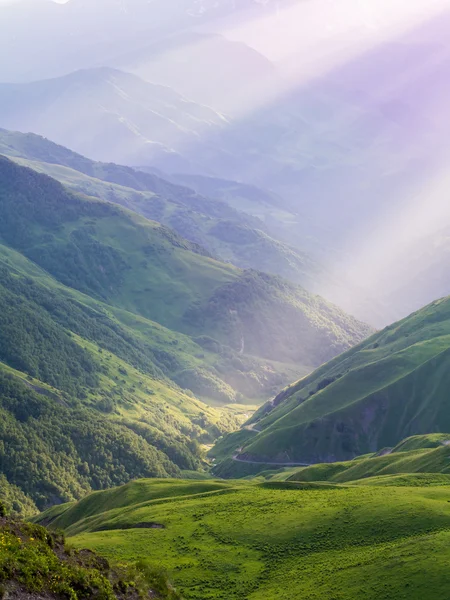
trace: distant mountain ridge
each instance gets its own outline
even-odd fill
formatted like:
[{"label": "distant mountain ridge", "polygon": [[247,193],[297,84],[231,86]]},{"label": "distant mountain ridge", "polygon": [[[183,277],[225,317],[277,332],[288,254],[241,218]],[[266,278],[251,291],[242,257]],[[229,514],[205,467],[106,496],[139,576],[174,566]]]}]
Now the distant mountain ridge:
[{"label": "distant mountain ridge", "polygon": [[108,65],[137,75],[148,81],[166,85],[176,90],[184,96],[200,104],[206,105],[226,114],[239,115],[243,105],[251,105],[259,101],[262,91],[268,87],[283,84],[274,65],[264,56],[243,43],[231,41],[219,34],[191,32],[189,31],[176,34],[138,48],[107,60]]},{"label": "distant mountain ridge", "polygon": [[104,67],[96,69],[78,71],[65,77],[27,84],[0,84],[1,125],[12,130],[32,131],[45,136],[98,160],[113,161],[124,164],[158,163],[178,165],[179,170],[190,170],[190,160],[181,152],[184,147],[188,152],[194,146],[206,156],[209,144],[202,142],[201,136],[209,137],[208,130],[222,129],[226,122],[225,118],[212,110],[188,101],[169,88],[148,83],[131,74]]}]

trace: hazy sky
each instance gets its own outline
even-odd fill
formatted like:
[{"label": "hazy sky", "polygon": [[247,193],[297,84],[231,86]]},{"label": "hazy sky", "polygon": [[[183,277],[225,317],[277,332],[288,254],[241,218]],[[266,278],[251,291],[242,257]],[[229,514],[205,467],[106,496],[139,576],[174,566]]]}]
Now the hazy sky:
[{"label": "hazy sky", "polygon": [[[419,31],[422,24],[437,21],[437,16],[450,10],[450,0],[297,0],[286,4],[277,13],[253,12],[216,24],[227,38],[248,44],[275,62],[283,76],[274,86],[272,78],[251,79],[251,85],[231,90],[229,102],[235,119],[244,119],[290,92],[317,80],[325,81],[342,67],[389,43],[406,39],[410,31]],[[413,247],[424,236],[450,221],[450,207],[448,201],[450,182],[447,163],[440,154],[446,152],[447,94],[440,100],[440,80],[435,78],[436,94],[431,96],[433,111],[429,113],[424,103],[424,114],[431,124],[425,134],[436,137],[442,123],[442,150],[436,151],[433,168],[425,169],[422,179],[416,178],[413,192],[406,190],[393,207],[388,204],[378,213],[378,219],[370,223],[371,233],[364,229],[355,231],[348,239],[349,251],[344,265],[341,255],[336,252],[337,265],[327,265],[357,284],[356,288],[365,288],[363,296],[381,281],[386,281],[391,271],[396,278],[396,256],[405,256],[405,248]],[[414,81],[421,76],[421,68],[433,73],[439,66],[439,60],[447,60],[447,49],[443,54],[432,52],[421,65],[401,71],[395,80],[388,76],[370,92],[373,109],[373,122],[383,122],[383,112],[377,108],[377,102],[382,107],[393,98],[405,109],[404,120],[411,119],[410,137],[392,141],[392,156],[400,162],[391,164],[393,172],[402,165],[401,159],[412,164],[415,159],[415,144],[421,141],[409,98],[402,96],[402,90],[415,89]],[[322,122],[318,122],[315,135],[311,134],[311,149],[299,150],[301,161],[310,152],[313,157],[317,147],[324,148],[326,159],[328,130],[321,139]],[[349,164],[359,161],[353,152],[351,135],[347,135],[343,126],[343,133],[336,143],[330,143],[330,156],[335,152],[335,147],[349,148]],[[331,119],[330,127],[339,131],[338,124],[349,119],[349,130],[358,114],[353,107],[341,113],[337,103],[335,119]],[[360,172],[377,173],[377,146],[390,131],[388,123],[373,143],[374,163],[362,164]],[[192,42],[201,48],[197,55],[210,56],[216,46],[207,38]],[[169,51],[174,64],[183,64],[185,46],[181,45]],[[197,76],[201,82],[206,76],[201,70],[187,69],[186,76],[191,84]],[[356,105],[370,125],[372,108]],[[425,46],[434,45],[433,29],[425,28],[428,36]],[[0,0],[2,6],[20,0]],[[181,0],[166,0],[167,4],[175,4]],[[330,194],[325,181],[323,193]],[[257,168],[257,163],[251,163],[251,169]],[[52,0],[63,4],[67,0]],[[145,68],[149,58],[142,61]],[[93,7],[99,0],[91,0]],[[374,65],[368,60],[368,69]]]},{"label": "hazy sky", "polygon": [[[7,4],[12,4],[10,3],[21,1],[19,0],[0,0],[0,5]],[[65,3],[69,0],[51,0],[58,3]]]}]

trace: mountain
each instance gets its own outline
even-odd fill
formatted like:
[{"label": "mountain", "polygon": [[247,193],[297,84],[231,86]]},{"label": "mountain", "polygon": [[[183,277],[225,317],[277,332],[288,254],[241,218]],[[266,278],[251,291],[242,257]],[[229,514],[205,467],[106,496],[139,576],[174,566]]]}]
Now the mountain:
[{"label": "mountain", "polygon": [[[252,0],[236,2],[228,0],[177,0],[169,3],[162,0],[98,0],[94,3],[81,0],[71,0],[63,5],[45,0],[21,0],[0,5],[0,50],[2,54],[9,52],[17,58],[14,62],[4,61],[0,66],[0,80],[17,82],[59,76],[77,69],[111,64],[117,56],[137,52],[149,45],[149,38],[154,43],[170,44],[172,37],[199,34],[198,29],[215,34],[249,19],[267,15],[277,9],[274,2],[260,3]],[[249,66],[255,65],[250,56],[258,53],[233,42],[229,42],[229,59],[234,60],[234,55],[239,46],[243,49],[243,56],[250,60]],[[40,25],[30,30],[23,16],[25,12],[30,21]],[[231,82],[239,81],[232,72],[227,70]],[[206,57],[204,74],[205,80],[208,72],[208,60]],[[236,71],[241,67],[235,63]]]},{"label": "mountain", "polygon": [[156,164],[171,165],[179,170],[189,170],[193,167],[188,156],[194,146],[200,154],[193,153],[193,165],[212,150],[226,161],[226,157],[220,148],[210,148],[207,139],[210,131],[221,131],[226,126],[226,119],[212,110],[188,101],[171,89],[146,82],[128,73],[106,68],[79,71],[60,78],[26,84],[0,84],[1,123],[5,127],[13,130],[32,131],[43,135],[98,160],[114,161],[125,164]]},{"label": "mountain", "polygon": [[[193,189],[197,193],[227,204],[239,212],[257,219],[262,224],[261,228],[277,240],[287,245],[301,253],[306,246],[314,249],[310,256],[320,254],[317,250],[319,243],[318,239],[314,239],[313,232],[306,232],[306,224],[300,225],[305,216],[288,207],[281,196],[268,189],[263,189],[256,186],[242,182],[210,176],[175,173],[171,174],[164,174],[165,178],[173,182]],[[310,284],[319,286],[324,279],[332,289],[332,273],[316,273]],[[305,236],[299,236],[299,226],[305,228]],[[149,168],[144,166],[139,169],[148,172]]]},{"label": "mountain", "polygon": [[[348,460],[356,456],[395,446],[405,437],[432,432],[444,432],[450,430],[449,414],[447,409],[448,363],[450,352],[450,298],[447,297],[432,304],[376,334],[360,345],[320,368],[311,375],[288,387],[272,401],[259,410],[251,421],[251,427],[241,433],[235,445],[232,437],[225,442],[229,448],[240,448],[238,459],[265,463],[312,463]],[[234,471],[229,462],[226,468]]]},{"label": "mountain", "polygon": [[[171,228],[185,238],[206,248],[212,255],[245,269],[254,269],[281,276],[318,294],[321,281],[328,281],[328,291],[332,291],[331,276],[322,266],[308,256],[295,249],[286,234],[286,244],[276,237],[285,229],[275,224],[285,216],[276,205],[276,198],[261,190],[233,182],[217,181],[217,185],[224,189],[223,200],[219,199],[222,194],[213,184],[203,186],[212,193],[195,193],[188,186],[179,184],[176,177],[169,177],[174,184],[145,168],[145,172],[118,165],[97,163],[34,134],[23,134],[0,129],[0,152],[22,164],[53,177],[71,189],[121,205]],[[242,201],[249,205],[248,212],[243,212]],[[268,199],[273,201],[269,206]]]},{"label": "mountain", "polygon": [[[278,155],[259,141],[274,132],[269,120],[262,128],[256,124],[252,132],[211,110],[188,101],[167,88],[147,83],[134,76],[114,70],[105,68],[78,72],[62,78],[30,84],[0,86],[1,125],[14,129],[33,130],[95,158],[127,164],[151,164],[169,171],[186,171],[245,176],[242,167],[255,159],[254,147],[261,147],[266,160],[278,162]],[[321,293],[345,306],[365,307],[357,314],[378,314],[376,304],[342,274],[335,276],[332,269],[323,268],[318,278],[317,271],[305,256],[313,255],[313,263],[328,262],[334,238],[329,231],[318,231],[312,220],[303,214],[299,214],[275,194],[267,191],[266,196],[278,199],[276,208],[260,213],[270,224],[262,227],[270,237],[290,246],[284,249],[264,236],[251,234],[250,248],[240,248],[235,244],[232,253],[228,245],[222,255],[223,242],[227,244],[242,233],[239,228],[214,229],[211,222],[209,243],[212,252],[245,268],[254,267],[277,273]],[[182,235],[190,237],[193,228],[190,218],[171,216],[170,226],[181,231]],[[205,240],[197,236],[196,240],[204,244]],[[347,294],[348,287],[357,292]],[[252,222],[253,230],[260,227]],[[353,300],[359,298],[359,305]]]},{"label": "mountain", "polygon": [[[171,88],[147,82],[135,75],[111,68],[100,67],[82,70],[57,78],[20,84],[0,83],[0,126],[9,129],[40,134],[96,160],[111,161],[129,165],[148,165],[168,172],[199,173],[251,183],[264,182],[263,188],[273,188],[286,168],[286,161],[297,160],[295,136],[302,125],[301,109],[294,108],[294,101],[256,111],[246,119],[234,119],[187,99]],[[287,175],[282,177],[288,185],[292,178]]]},{"label": "mountain", "polygon": [[[271,189],[268,179],[270,175],[283,169],[283,161],[294,158],[290,149],[286,155],[283,147],[279,149],[273,144],[285,128],[299,127],[291,120],[297,118],[289,106],[283,119],[274,111],[257,114],[249,120],[235,120],[212,109],[187,99],[171,88],[147,82],[135,75],[111,68],[100,67],[77,71],[58,78],[19,84],[0,83],[0,126],[7,129],[40,134],[93,159],[128,165],[148,165],[168,172],[197,173],[240,180],[251,183],[263,179],[267,188]],[[248,177],[251,170],[255,176]]]},{"label": "mountain", "polygon": [[[318,297],[313,296],[281,279],[256,272],[245,272],[209,258],[202,248],[185,241],[170,230],[111,204],[68,193],[55,181],[2,159],[4,201],[1,207],[2,223],[0,233],[5,241],[44,268],[64,284],[152,320],[181,333],[215,336],[221,342],[261,357],[292,361],[304,359],[310,364],[317,364],[366,335],[370,329]],[[42,182],[50,187],[38,206],[34,182]],[[303,341],[286,345],[287,339]]]},{"label": "mountain", "polygon": [[[272,208],[274,214],[270,214],[270,219],[274,218],[276,211],[283,211],[283,199],[271,191],[259,188],[256,186],[241,182],[199,175],[192,175],[180,173],[168,175],[172,180],[193,189],[197,192],[206,196],[219,199],[231,204],[237,209],[253,214],[261,213],[261,218],[269,219],[269,215],[262,211]],[[292,213],[290,217],[295,217]]]},{"label": "mountain", "polygon": [[[273,64],[264,56],[243,43],[231,41],[222,35],[188,31],[170,36],[143,46],[107,61],[107,65],[124,71],[133,73],[145,80],[168,86],[188,98],[202,105],[206,105],[226,114],[239,114],[243,103],[252,105],[257,101],[261,91],[271,85],[280,85],[279,76]],[[190,67],[195,64],[195,71]]]},{"label": "mountain", "polygon": [[448,486],[424,482],[414,487],[334,484],[324,482],[266,481],[262,479],[254,481],[173,481],[143,480],[87,497],[75,504],[56,507],[37,518],[53,529],[63,528],[75,548],[88,547],[116,560],[132,562],[144,559],[149,566],[165,565],[172,580],[183,597],[193,600],[212,598],[274,600],[301,598],[316,600],[336,598],[342,600],[392,598],[418,600],[424,597],[445,598],[448,583],[449,533]]},{"label": "mountain", "polygon": [[[278,387],[291,371],[289,364],[301,358],[318,363],[367,335],[369,329],[322,300],[279,279],[255,272],[245,272],[210,258],[204,249],[187,241],[170,230],[111,203],[70,192],[54,180],[0,156],[0,322],[0,438],[0,468],[9,485],[19,488],[39,507],[79,498],[90,490],[101,489],[142,476],[180,476],[181,471],[202,469],[200,444],[236,427],[236,416],[248,409],[234,405]],[[295,332],[302,344],[284,344]],[[233,405],[226,410],[209,406]]]},{"label": "mountain", "polygon": [[[3,28],[0,37],[5,54],[12,53],[17,60],[6,62],[4,81],[8,81],[7,73],[20,62],[28,72],[19,79],[23,82],[37,77],[42,80],[19,88],[6,84],[0,89],[0,126],[42,133],[93,158],[133,165],[146,165],[175,173],[199,174],[253,185],[275,194],[283,210],[296,216],[286,223],[290,244],[319,262],[352,293],[328,296],[350,313],[381,327],[432,300],[421,291],[430,285],[409,277],[403,293],[397,293],[396,259],[415,251],[417,239],[431,236],[450,221],[445,195],[449,124],[446,111],[450,89],[448,83],[450,18],[443,4],[441,14],[412,27],[406,10],[403,26],[378,30],[376,15],[362,23],[360,11],[347,11],[356,22],[349,34],[349,52],[333,57],[329,38],[321,60],[312,59],[311,74],[295,68],[290,77],[265,78],[271,68],[263,57],[224,38],[224,18],[248,24],[244,14],[268,16],[276,23],[273,9],[286,7],[287,3],[162,2],[90,3],[74,1],[62,6],[46,6],[43,28],[36,27],[28,46],[23,41],[29,30],[19,33],[15,24],[20,21],[20,9],[4,8]],[[112,69],[92,68],[107,65],[133,69],[146,76],[159,76],[151,58],[157,54],[164,80],[194,98],[188,101],[182,96]],[[195,82],[176,80],[184,75],[176,59],[188,48],[198,67],[198,97],[188,86]],[[193,101],[203,98],[202,86],[238,108],[230,117]],[[295,2],[304,17],[321,10],[320,3]],[[367,31],[368,44],[352,46],[354,31]],[[233,55],[232,74],[215,84],[226,71],[221,67]],[[283,35],[266,41],[283,52]],[[202,40],[212,44],[214,52],[201,52]],[[248,73],[252,64],[260,75],[253,79]],[[302,65],[298,48],[291,59]],[[53,66],[44,72],[38,65],[49,65],[53,56]],[[248,99],[245,93],[246,76],[250,90]],[[330,28],[339,16],[332,13]],[[327,297],[326,283],[319,292]],[[41,78],[58,75],[52,82]],[[449,294],[448,286],[437,294]]]}]

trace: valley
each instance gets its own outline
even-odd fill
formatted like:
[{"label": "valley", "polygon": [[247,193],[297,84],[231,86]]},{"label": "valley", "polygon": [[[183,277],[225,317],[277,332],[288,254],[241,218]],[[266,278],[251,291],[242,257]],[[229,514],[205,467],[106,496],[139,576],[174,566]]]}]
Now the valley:
[{"label": "valley", "polygon": [[[187,241],[170,230],[111,203],[69,191],[53,179],[0,158],[1,271],[0,368],[2,375],[2,427],[7,444],[0,454],[3,474],[28,497],[18,503],[28,511],[30,499],[41,509],[53,502],[80,498],[84,493],[144,476],[172,476],[206,469],[201,447],[247,419],[262,395],[269,397],[298,371],[307,372],[322,362],[327,353],[335,354],[367,335],[370,329],[321,299],[276,278],[256,272],[246,272],[212,259],[202,247]],[[35,452],[42,454],[42,461],[34,462]],[[289,335],[295,343],[284,347]]]},{"label": "valley", "polygon": [[450,35],[450,0],[380,0],[376,2],[315,0],[0,0],[0,257],[0,600],[448,600],[450,521],[450,316],[448,168]]}]

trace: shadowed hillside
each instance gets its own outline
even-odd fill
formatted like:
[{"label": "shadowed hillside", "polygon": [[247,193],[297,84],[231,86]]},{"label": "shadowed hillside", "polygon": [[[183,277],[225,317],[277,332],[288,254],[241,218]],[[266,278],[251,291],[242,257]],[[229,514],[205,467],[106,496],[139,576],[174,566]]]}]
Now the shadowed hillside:
[{"label": "shadowed hillside", "polygon": [[450,466],[449,462],[450,452],[450,434],[441,433],[418,436],[414,436],[403,441],[393,448],[385,448],[377,453],[356,458],[352,461],[313,465],[302,469],[286,478],[289,481],[325,481],[333,483],[349,483],[361,485],[380,486],[405,486],[450,485]]}]

